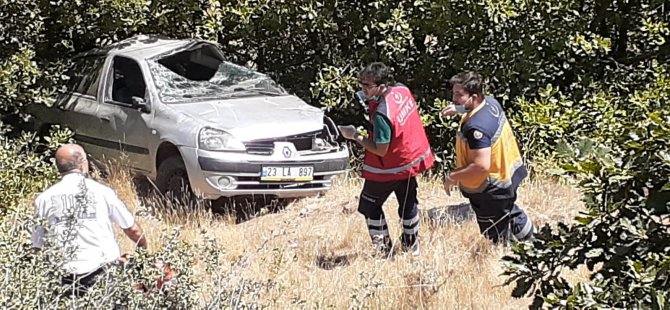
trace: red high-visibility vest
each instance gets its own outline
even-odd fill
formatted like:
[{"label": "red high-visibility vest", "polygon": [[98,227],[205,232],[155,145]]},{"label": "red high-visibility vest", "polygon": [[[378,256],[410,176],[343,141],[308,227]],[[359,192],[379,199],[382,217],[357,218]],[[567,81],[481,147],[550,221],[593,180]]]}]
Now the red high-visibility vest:
[{"label": "red high-visibility vest", "polygon": [[[431,168],[434,162],[434,157],[418,110],[418,106],[412,94],[406,86],[399,84],[388,89],[380,101],[369,100],[370,112],[370,121],[372,122],[377,112],[383,115],[391,122],[392,136],[387,153],[382,157],[367,151],[365,155],[362,177],[372,181],[385,182],[406,179],[417,175]],[[370,138],[374,140],[374,132],[370,132]]]}]

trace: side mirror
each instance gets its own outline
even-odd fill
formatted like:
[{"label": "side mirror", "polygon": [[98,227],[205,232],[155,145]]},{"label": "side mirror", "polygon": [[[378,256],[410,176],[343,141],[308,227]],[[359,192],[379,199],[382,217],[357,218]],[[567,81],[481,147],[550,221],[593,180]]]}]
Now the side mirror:
[{"label": "side mirror", "polygon": [[134,108],[136,108],[140,111],[145,113],[149,113],[151,110],[149,104],[142,98],[135,96],[133,96],[131,100],[132,100],[132,104]]}]

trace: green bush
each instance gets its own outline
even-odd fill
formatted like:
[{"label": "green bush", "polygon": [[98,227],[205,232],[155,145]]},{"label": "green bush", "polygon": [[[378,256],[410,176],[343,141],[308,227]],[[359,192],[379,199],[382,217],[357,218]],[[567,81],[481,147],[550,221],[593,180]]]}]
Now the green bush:
[{"label": "green bush", "polygon": [[[291,1],[267,0],[231,1],[59,1],[55,2],[31,1],[20,3],[4,0],[0,17],[4,32],[18,35],[0,37],[5,48],[0,54],[5,61],[0,79],[0,90],[4,91],[2,106],[7,110],[38,102],[52,102],[64,78],[61,73],[70,55],[97,46],[103,46],[139,33],[155,33],[179,38],[198,37],[218,41],[230,60],[268,72],[291,91],[312,104],[323,108],[339,122],[363,125],[362,110],[354,104],[355,72],[370,61],[383,61],[390,64],[397,80],[406,84],[413,90],[422,109],[432,144],[447,166],[453,163],[453,143],[455,124],[434,116],[451,92],[445,82],[461,70],[479,70],[487,77],[488,91],[500,99],[510,114],[518,113],[517,100],[542,100],[538,92],[549,84],[564,92],[570,91],[569,98],[573,101],[581,100],[590,83],[607,79],[617,87],[630,87],[628,75],[612,76],[620,66],[636,66],[651,59],[667,61],[670,54],[667,25],[668,19],[659,0],[627,4],[618,2],[541,0],[523,1],[416,1],[400,3],[386,0],[341,2],[311,0]],[[610,85],[600,84],[605,91]]]},{"label": "green bush", "polygon": [[[535,296],[534,307],[601,308],[642,308],[667,309],[670,299],[667,293],[670,289],[670,223],[661,219],[670,213],[670,112],[670,65],[653,64],[653,81],[637,88],[624,98],[604,94],[587,99],[592,103],[582,105],[586,109],[614,106],[619,108],[616,112],[597,115],[610,118],[600,122],[592,122],[593,115],[586,121],[577,125],[576,139],[564,139],[569,142],[556,144],[556,153],[563,171],[576,177],[583,192],[587,211],[582,213],[573,225],[560,224],[557,228],[544,227],[531,244],[521,243],[514,246],[514,255],[504,258],[507,267],[508,283],[515,283],[514,296],[519,297],[527,293]],[[571,283],[560,275],[566,267],[573,269],[583,265],[591,271],[589,283]]]},{"label": "green bush", "polygon": [[[63,254],[51,245],[39,252],[32,251],[30,241],[30,233],[35,223],[31,218],[33,210],[13,210],[8,212],[0,223],[0,272],[3,288],[0,292],[0,301],[5,307],[13,309],[40,309],[47,308],[70,309],[188,309],[234,308],[258,306],[258,294],[270,285],[249,280],[243,281],[243,285],[232,287],[225,282],[235,279],[235,266],[226,269],[222,263],[224,251],[221,246],[206,235],[206,231],[202,231],[204,242],[196,245],[179,241],[180,231],[178,227],[171,231],[164,231],[158,237],[162,242],[154,252],[138,251],[128,265],[116,264],[111,266],[101,275],[101,279],[82,297],[73,297],[65,294],[67,287],[61,285],[61,277],[65,274],[59,267],[59,259]],[[165,270],[155,266],[156,261],[166,264],[175,272],[168,283]],[[196,270],[205,270],[214,289],[206,290],[202,285],[211,285],[204,281],[201,274],[196,274]],[[159,287],[158,280],[167,283]],[[139,288],[144,285],[145,291]]]},{"label": "green bush", "polygon": [[25,133],[19,137],[14,139],[4,135],[9,129],[0,124],[0,219],[3,213],[15,209],[23,199],[29,198],[35,193],[42,191],[59,177],[54,164],[48,160],[52,151],[39,151],[39,149],[55,150],[57,146],[69,140],[71,133],[61,130],[54,131],[50,137],[46,137],[46,146],[33,134]]}]

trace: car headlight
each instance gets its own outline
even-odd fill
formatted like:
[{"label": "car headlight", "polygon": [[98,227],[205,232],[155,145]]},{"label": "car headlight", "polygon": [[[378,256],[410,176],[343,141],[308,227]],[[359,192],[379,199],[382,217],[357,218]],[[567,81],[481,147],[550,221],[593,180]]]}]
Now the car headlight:
[{"label": "car headlight", "polygon": [[229,133],[221,130],[206,127],[201,129],[199,133],[199,148],[212,151],[242,151],[246,150],[244,144]]}]

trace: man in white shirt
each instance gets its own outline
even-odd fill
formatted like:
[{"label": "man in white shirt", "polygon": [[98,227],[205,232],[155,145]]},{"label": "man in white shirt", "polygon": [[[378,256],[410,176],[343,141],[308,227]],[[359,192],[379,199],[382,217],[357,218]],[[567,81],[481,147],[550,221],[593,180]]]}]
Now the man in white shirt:
[{"label": "man in white shirt", "polygon": [[[142,230],[125,205],[111,188],[86,177],[89,168],[86,154],[81,146],[74,144],[60,146],[56,153],[56,164],[62,179],[39,195],[35,201],[35,214],[38,220],[46,221],[46,228],[37,224],[31,238],[33,247],[40,249],[44,247],[46,241],[61,250],[63,256],[62,267],[68,274],[63,280],[63,284],[68,286],[76,295],[81,296],[92,286],[108,264],[117,261],[120,257],[120,251],[112,227],[112,222],[120,226],[128,237],[135,242],[137,246],[146,249],[147,243]],[[53,236],[52,240],[46,236]]]}]

